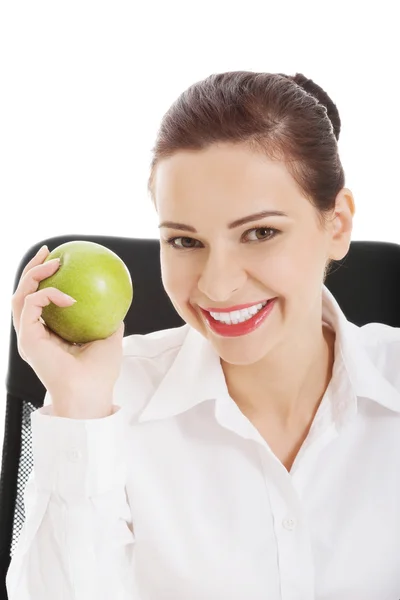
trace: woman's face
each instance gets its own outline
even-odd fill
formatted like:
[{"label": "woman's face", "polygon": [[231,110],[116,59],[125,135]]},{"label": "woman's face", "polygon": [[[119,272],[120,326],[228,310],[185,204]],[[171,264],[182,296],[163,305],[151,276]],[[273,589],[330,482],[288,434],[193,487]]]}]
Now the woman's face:
[{"label": "woman's face", "polygon": [[323,229],[315,209],[302,193],[283,163],[272,160],[241,145],[212,145],[203,151],[182,151],[160,162],[157,168],[154,191],[160,226],[162,278],[164,286],[175,308],[181,317],[210,341],[222,359],[231,364],[252,364],[260,360],[277,345],[295,339],[321,318],[321,293],[326,263],[329,258],[340,259],[348,252],[354,208],[351,193],[345,189],[337,196],[336,209],[328,226]]}]

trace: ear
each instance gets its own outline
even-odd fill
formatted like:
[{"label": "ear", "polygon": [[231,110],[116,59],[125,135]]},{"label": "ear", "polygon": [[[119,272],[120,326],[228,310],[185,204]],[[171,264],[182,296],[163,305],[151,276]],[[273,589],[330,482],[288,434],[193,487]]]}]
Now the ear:
[{"label": "ear", "polygon": [[331,233],[330,249],[329,258],[335,260],[340,260],[345,257],[349,250],[351,239],[351,235],[353,224],[353,217],[355,213],[355,207],[354,198],[352,193],[348,188],[343,188],[336,197],[334,213],[333,217],[330,223]]}]

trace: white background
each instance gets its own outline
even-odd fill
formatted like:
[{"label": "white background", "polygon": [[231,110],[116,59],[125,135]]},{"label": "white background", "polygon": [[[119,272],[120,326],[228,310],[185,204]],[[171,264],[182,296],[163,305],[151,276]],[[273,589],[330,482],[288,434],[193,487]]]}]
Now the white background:
[{"label": "white background", "polygon": [[0,439],[2,444],[10,321],[10,302],[16,268],[29,247],[44,238],[63,234],[100,234],[157,238],[157,220],[146,191],[151,148],[161,117],[175,98],[190,84],[215,72],[234,70],[257,70],[293,74],[299,70],[325,88],[338,106],[342,119],[341,152],[349,187],[354,191],[357,209],[353,238],[399,242],[399,65],[400,49],[395,1],[366,2],[254,1],[136,1],[102,0],[37,1],[3,0],[0,11],[0,229],[1,274],[0,319]]}]

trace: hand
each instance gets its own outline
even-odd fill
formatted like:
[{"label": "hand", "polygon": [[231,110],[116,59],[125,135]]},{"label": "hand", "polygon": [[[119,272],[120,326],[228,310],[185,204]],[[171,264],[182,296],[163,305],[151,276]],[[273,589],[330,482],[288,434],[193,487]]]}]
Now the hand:
[{"label": "hand", "polygon": [[46,288],[38,291],[39,282],[54,274],[59,267],[58,259],[43,263],[50,252],[45,245],[26,266],[23,271],[17,288],[12,298],[12,308],[13,322],[17,337],[19,354],[32,368],[49,393],[52,401],[54,415],[82,419],[99,418],[110,415],[112,411],[113,389],[121,368],[124,326],[123,321],[117,332],[106,339],[79,345],[68,343],[48,329],[41,317],[42,309],[51,302],[60,307],[66,307],[72,305],[74,300],[56,288]]}]

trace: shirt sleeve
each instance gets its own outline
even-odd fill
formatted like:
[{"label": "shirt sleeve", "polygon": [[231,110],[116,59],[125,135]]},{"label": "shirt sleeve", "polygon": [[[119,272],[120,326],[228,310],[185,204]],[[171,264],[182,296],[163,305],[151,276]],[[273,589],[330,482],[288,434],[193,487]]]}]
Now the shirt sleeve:
[{"label": "shirt sleeve", "polygon": [[134,585],[134,536],[131,512],[126,492],[128,427],[122,408],[114,405],[112,415],[103,419],[77,420],[53,416],[51,404],[35,411],[31,414],[33,469],[24,492],[25,520],[7,575],[6,584],[9,600],[111,600],[140,600]]}]

